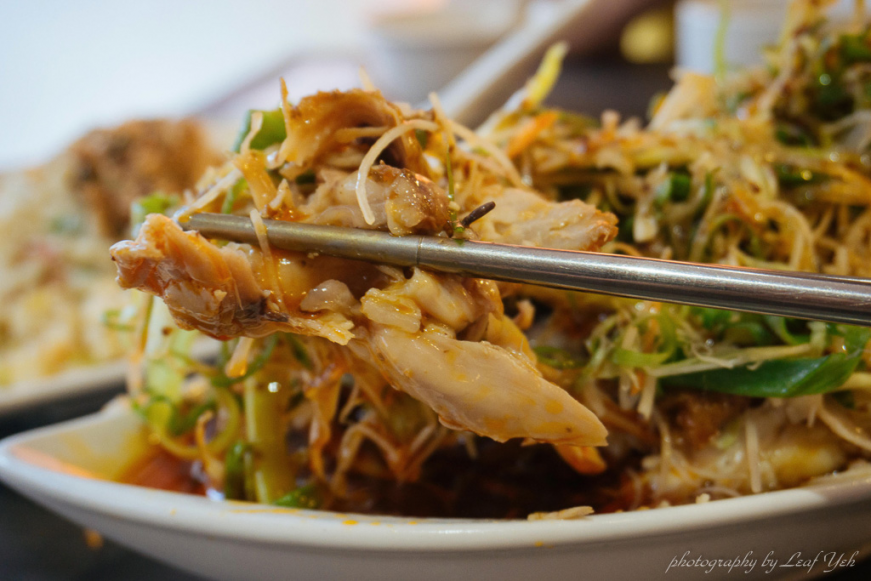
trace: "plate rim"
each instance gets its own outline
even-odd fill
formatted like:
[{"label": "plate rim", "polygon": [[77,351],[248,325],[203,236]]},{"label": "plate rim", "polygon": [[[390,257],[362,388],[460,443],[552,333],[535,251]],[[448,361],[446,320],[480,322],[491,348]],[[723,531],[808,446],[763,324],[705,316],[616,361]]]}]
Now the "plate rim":
[{"label": "plate rim", "polygon": [[242,502],[222,503],[203,497],[75,476],[38,466],[19,457],[15,451],[35,441],[72,434],[94,425],[128,422],[135,416],[129,408],[118,406],[88,416],[10,436],[0,442],[0,480],[42,504],[62,505],[147,526],[206,535],[214,538],[288,546],[304,546],[312,549],[375,550],[391,553],[500,550],[547,546],[552,547],[626,541],[747,524],[753,521],[871,502],[871,475],[786,490],[696,504],[614,514],[602,514],[571,521],[482,520],[385,517],[323,511],[287,509]]},{"label": "plate rim", "polygon": [[16,382],[0,386],[0,417],[49,402],[123,387],[129,363],[126,357],[103,362],[68,368],[56,374]]},{"label": "plate rim", "polygon": [[[33,409],[43,404],[114,390],[121,391],[125,386],[130,363],[129,357],[125,355],[120,357],[103,361],[69,367],[56,374],[24,380],[0,386],[0,419],[19,411]],[[219,355],[218,343],[202,335],[192,349],[192,356],[199,359],[207,359]]]}]

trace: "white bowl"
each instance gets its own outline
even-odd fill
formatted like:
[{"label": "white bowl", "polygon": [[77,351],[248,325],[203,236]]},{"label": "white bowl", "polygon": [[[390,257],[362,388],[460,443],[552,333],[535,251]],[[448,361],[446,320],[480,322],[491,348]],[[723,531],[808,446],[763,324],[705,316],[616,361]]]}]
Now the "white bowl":
[{"label": "white bowl", "polygon": [[[427,580],[464,579],[535,580],[556,579],[647,579],[668,574],[669,579],[699,578],[707,567],[685,565],[693,559],[747,559],[746,565],[735,567],[744,579],[792,576],[807,578],[807,570],[782,566],[797,553],[819,560],[809,572],[821,575],[828,567],[823,558],[831,553],[857,562],[871,546],[871,475],[835,478],[817,486],[702,504],[618,514],[596,515],[575,521],[499,521],[390,518],[283,509],[247,503],[218,503],[202,497],[155,490],[109,481],[149,446],[138,418],[124,405],[78,420],[13,436],[0,443],[0,477],[12,488],[72,520],[136,550],[186,570],[217,579],[277,580],[282,579]],[[729,568],[715,566],[706,578],[725,578]],[[761,566],[766,555],[778,565]]]},{"label": "white bowl", "polygon": [[390,98],[414,103],[425,100],[430,92],[439,89],[463,70],[512,27],[518,17],[518,2],[505,0],[484,2],[452,3],[436,11],[426,12],[415,11],[384,13],[372,18],[365,36],[367,56],[366,65],[376,84]]}]

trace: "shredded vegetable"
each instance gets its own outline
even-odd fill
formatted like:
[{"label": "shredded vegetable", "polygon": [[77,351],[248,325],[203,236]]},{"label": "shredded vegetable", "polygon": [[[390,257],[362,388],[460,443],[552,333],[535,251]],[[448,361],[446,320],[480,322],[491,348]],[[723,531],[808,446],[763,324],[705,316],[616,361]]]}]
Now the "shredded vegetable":
[{"label": "shredded vegetable", "polygon": [[[871,99],[868,95],[871,31],[864,22],[845,29],[825,20],[825,2],[794,2],[780,43],[766,53],[767,66],[748,71],[729,70],[721,56],[716,78],[686,73],[655,107],[648,127],[607,111],[599,121],[546,107],[566,47],[556,46],[517,98],[475,132],[449,120],[434,95],[430,112],[390,103],[373,89],[320,93],[291,106],[282,87],[282,109],[249,116],[235,156],[205,179],[179,215],[218,210],[253,219],[259,244],[220,243],[184,233],[167,217],[148,216],[136,241],[112,249],[123,284],[160,296],[177,322],[224,341],[222,356],[213,364],[194,365],[185,358],[185,331],[162,336],[160,314],[151,316],[143,391],[133,394],[156,438],[169,453],[196,464],[206,487],[229,498],[289,507],[415,515],[512,517],[584,506],[604,512],[696,502],[796,486],[867,458],[871,445],[871,330],[800,320],[506,284],[414,268],[404,269],[269,248],[262,226],[264,217],[412,235],[569,249],[850,276],[871,277]],[[171,281],[138,277],[144,264],[178,273]]]}]

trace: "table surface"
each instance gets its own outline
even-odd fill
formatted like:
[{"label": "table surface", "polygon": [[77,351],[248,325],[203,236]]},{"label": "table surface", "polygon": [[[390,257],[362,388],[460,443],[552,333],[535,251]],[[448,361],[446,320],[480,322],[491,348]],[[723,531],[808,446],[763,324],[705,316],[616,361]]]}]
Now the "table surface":
[{"label": "table surface", "polygon": [[[46,510],[0,484],[0,580],[41,581],[58,580],[79,581],[128,580],[194,581],[202,578],[180,571],[107,540],[98,548],[90,548],[81,528]],[[650,95],[669,88],[668,66],[638,66],[615,62],[577,63],[569,62],[549,101],[554,106],[597,115],[604,109],[614,109],[627,115],[644,116]],[[120,386],[116,390],[58,403],[52,406],[9,418],[0,418],[0,437],[94,412],[120,391]],[[871,558],[853,568],[825,577],[834,581],[871,580]]]}]

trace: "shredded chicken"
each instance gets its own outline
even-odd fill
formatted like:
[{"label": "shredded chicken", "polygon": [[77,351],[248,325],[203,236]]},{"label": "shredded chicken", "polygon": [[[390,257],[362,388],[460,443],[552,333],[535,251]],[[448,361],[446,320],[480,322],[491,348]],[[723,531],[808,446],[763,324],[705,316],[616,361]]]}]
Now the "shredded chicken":
[{"label": "shredded chicken", "polygon": [[[262,337],[280,330],[317,337],[347,346],[356,356],[377,368],[394,386],[432,407],[447,427],[467,430],[501,441],[516,437],[581,446],[604,445],[606,430],[594,415],[564,390],[540,376],[522,333],[487,333],[487,326],[514,325],[504,316],[499,290],[492,282],[414,270],[410,273],[352,261],[236,244],[216,245],[196,233],[186,233],[167,217],[152,215],[145,221],[136,240],[118,243],[112,250],[122,287],[139,289],[161,296],[179,324],[218,337]],[[475,208],[450,201],[451,183],[428,166],[416,137],[400,136],[365,177],[366,196],[375,220],[368,224],[356,197],[357,173],[328,163],[332,156],[354,148],[364,150],[367,137],[348,142],[347,133],[358,126],[389,127],[404,122],[401,112],[374,92],[322,93],[303,100],[286,119],[288,135],[277,153],[286,160],[278,172],[314,171],[319,183],[307,194],[294,184],[280,187],[252,183],[266,173],[262,154],[243,152],[235,162],[247,179],[256,218],[258,209],[273,217],[334,226],[383,229],[395,234],[451,234],[451,214]],[[547,201],[533,191],[508,188],[494,175],[487,186],[498,208],[483,219],[476,235],[487,240],[587,250],[595,249],[615,235],[614,218],[578,201],[561,204]],[[282,210],[271,204],[281,195]],[[503,347],[498,338],[511,337]]]},{"label": "shredded chicken", "polygon": [[[252,112],[226,165],[208,170],[195,192],[187,195],[174,220],[182,222],[198,211],[250,217],[258,240],[251,247],[184,233],[173,219],[150,217],[135,240],[114,247],[120,283],[161,296],[181,326],[229,340],[213,366],[189,362],[183,349],[168,348],[187,334],[166,331],[168,312],[154,302],[155,319],[141,337],[153,346],[131,391],[163,448],[186,460],[200,458],[209,485],[227,498],[271,503],[282,498],[291,503],[340,511],[420,516],[581,518],[594,509],[599,513],[705,502],[799,485],[866,462],[871,448],[871,330],[831,324],[501,283],[271,249],[263,219],[658,258],[871,277],[871,27],[857,1],[855,19],[847,27],[825,17],[834,0],[794,0],[780,41],[765,53],[766,66],[747,71],[719,70],[716,77],[683,74],[668,96],[654,101],[649,126],[607,110],[599,120],[547,107],[542,101],[558,73],[563,46],[550,49],[539,72],[513,100],[475,132],[448,119],[435,94],[430,112],[390,103],[364,81],[365,91],[320,93],[292,105],[282,84],[281,109]],[[177,419],[200,415],[192,428],[175,435]]]},{"label": "shredded chicken", "polygon": [[375,217],[373,224],[367,224],[357,201],[355,189],[357,178],[357,173],[346,174],[336,170],[327,170],[322,173],[324,182],[306,201],[299,209],[307,217],[305,221],[317,224],[343,226],[359,228],[388,229],[393,235],[422,234],[435,234],[446,228],[449,215],[448,205],[449,201],[444,190],[425,177],[408,170],[382,164],[372,168],[365,182],[368,200]]}]

